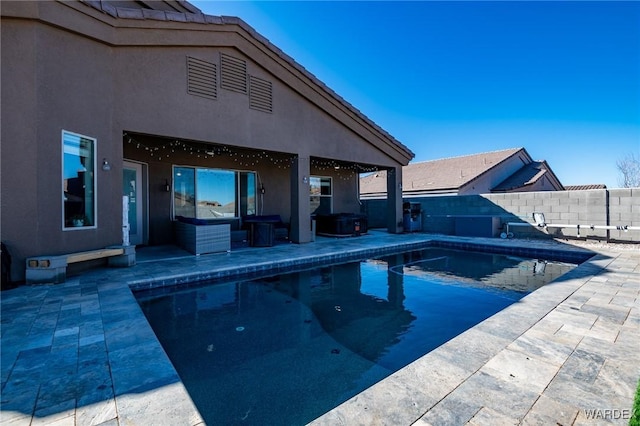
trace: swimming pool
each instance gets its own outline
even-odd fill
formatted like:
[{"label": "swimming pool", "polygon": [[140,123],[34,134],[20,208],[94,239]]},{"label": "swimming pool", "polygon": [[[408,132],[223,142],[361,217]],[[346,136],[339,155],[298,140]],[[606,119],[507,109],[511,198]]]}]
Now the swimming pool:
[{"label": "swimming pool", "polygon": [[207,424],[305,424],[459,334],[573,268],[572,264],[484,253],[438,248],[427,249],[247,281],[220,282],[157,295],[152,292],[138,293],[140,305]]}]

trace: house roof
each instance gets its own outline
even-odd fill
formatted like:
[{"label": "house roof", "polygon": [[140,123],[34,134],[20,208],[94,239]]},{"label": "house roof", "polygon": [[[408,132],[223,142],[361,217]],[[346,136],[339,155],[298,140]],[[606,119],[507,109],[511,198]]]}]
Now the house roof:
[{"label": "house roof", "polygon": [[586,190],[601,189],[605,189],[607,188],[605,184],[586,184],[582,185],[565,185],[564,188],[569,191],[572,190]]},{"label": "house roof", "polygon": [[400,142],[327,86],[310,72],[260,34],[240,18],[227,16],[214,16],[205,14],[199,9],[188,2],[183,0],[143,1],[110,1],[80,0],[80,2],[116,19],[121,19],[145,21],[164,21],[168,23],[184,23],[190,25],[210,25],[212,29],[226,31],[220,26],[236,26],[246,32],[258,43],[265,47],[271,55],[280,59],[294,71],[296,75],[306,79],[305,83],[314,87],[314,93],[319,93],[327,99],[332,105],[336,105],[357,121],[359,125],[365,125],[367,130],[383,142],[383,151],[400,163],[406,164],[414,157],[414,153],[406,146]]},{"label": "house roof", "polygon": [[559,183],[559,180],[555,176],[546,162],[547,161],[533,161],[533,162],[525,165],[515,173],[510,176],[492,189],[492,192],[503,192],[515,190],[528,186],[533,185],[545,176]]},{"label": "house roof", "polygon": [[153,0],[149,1],[139,0],[109,0],[105,1],[99,1],[94,3],[101,3],[118,8],[143,9],[163,11],[176,12],[181,13],[185,12],[194,13],[202,13],[199,9],[187,1],[181,0]]},{"label": "house roof", "polygon": [[[509,149],[428,161],[413,163],[403,167],[403,193],[446,193],[455,192],[460,188],[483,175],[507,159],[520,153],[525,153],[529,157],[524,148],[513,148]],[[380,195],[386,193],[386,171],[381,171],[362,178],[360,182],[360,193],[368,195]]]}]

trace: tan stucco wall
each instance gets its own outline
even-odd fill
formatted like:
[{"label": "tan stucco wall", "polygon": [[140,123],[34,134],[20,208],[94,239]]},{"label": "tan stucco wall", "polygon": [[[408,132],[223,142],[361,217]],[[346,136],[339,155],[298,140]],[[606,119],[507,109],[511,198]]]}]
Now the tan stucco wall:
[{"label": "tan stucco wall", "polygon": [[119,203],[121,188],[121,174],[103,172],[98,168],[96,177],[98,200],[98,229],[79,232],[62,231],[62,149],[61,135],[63,129],[97,138],[97,159],[121,157],[122,143],[113,143],[111,112],[113,92],[109,47],[64,32],[27,21],[2,21],[2,240],[7,242],[15,258],[40,253],[52,254],[98,247],[121,242],[121,215],[115,218],[110,212],[114,203]]},{"label": "tan stucco wall", "polygon": [[[14,255],[14,279],[22,279],[25,257],[44,254],[58,254],[103,247],[121,242],[122,160],[127,158],[149,163],[149,227],[161,232],[168,224],[170,208],[165,195],[153,194],[153,188],[171,176],[171,163],[155,163],[136,154],[123,153],[123,132],[134,132],[162,137],[276,151],[308,160],[312,158],[336,159],[383,167],[397,167],[408,163],[413,153],[394,143],[391,137],[334,97],[318,82],[305,75],[239,25],[228,24],[220,25],[116,19],[79,2],[6,2],[2,1],[2,191],[1,236]],[[61,130],[67,130],[97,139],[97,229],[62,230]],[[221,51],[247,61],[247,72],[273,83],[273,114],[248,109],[248,96],[218,87],[218,100],[212,100],[187,94],[186,59],[188,55],[218,64]],[[265,165],[256,167],[264,181],[270,181],[263,212],[291,216],[291,173]],[[352,180],[334,179],[334,211],[359,211],[355,173]],[[99,169],[103,157],[112,164],[110,172]],[[233,164],[224,163],[220,167],[235,168]],[[309,234],[298,236],[304,241],[309,239]]]},{"label": "tan stucco wall", "polygon": [[[391,166],[394,162],[379,150],[373,149],[368,141],[349,130],[240,53],[231,49],[209,48],[125,48],[114,49],[115,88],[118,107],[114,109],[114,124],[121,128],[140,133],[175,136],[187,139],[277,151]],[[249,109],[248,95],[219,88],[217,101],[188,94],[187,85],[186,57],[190,56],[218,64],[221,51],[247,62],[248,73],[273,83],[273,114]]]}]

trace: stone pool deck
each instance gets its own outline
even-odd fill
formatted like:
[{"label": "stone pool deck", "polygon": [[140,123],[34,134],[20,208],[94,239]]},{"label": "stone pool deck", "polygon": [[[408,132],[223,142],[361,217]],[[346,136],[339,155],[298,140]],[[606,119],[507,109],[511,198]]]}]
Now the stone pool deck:
[{"label": "stone pool deck", "polygon": [[[527,249],[585,252],[586,248],[558,242],[451,237],[438,235],[373,232],[366,236],[341,240],[318,238],[317,242],[303,245],[285,244],[269,248],[242,248],[226,254],[191,256],[175,248],[146,248],[139,251],[137,266],[121,269],[97,268],[69,278],[65,284],[25,286],[1,292],[1,400],[0,425],[196,425],[204,423],[136,302],[131,290],[231,275],[239,271],[249,274],[275,267],[283,269],[366,256],[380,251],[415,248],[434,240],[470,245],[495,246],[510,250]],[[612,246],[589,247],[594,256],[571,272],[483,322],[312,422],[317,425],[386,424],[390,425],[627,424],[640,374],[640,253],[636,248],[619,250]]]}]

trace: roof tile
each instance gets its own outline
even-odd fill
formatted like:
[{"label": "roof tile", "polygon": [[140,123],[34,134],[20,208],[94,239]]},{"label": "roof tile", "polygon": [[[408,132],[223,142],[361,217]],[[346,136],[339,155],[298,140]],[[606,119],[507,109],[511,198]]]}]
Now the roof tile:
[{"label": "roof tile", "polygon": [[146,9],[142,9],[143,15],[145,19],[161,20],[162,21],[166,20],[166,16],[164,11],[160,10]]},{"label": "roof tile", "polygon": [[604,184],[585,184],[583,185],[566,185],[564,186],[566,190],[586,190],[603,189],[607,189],[607,186]]},{"label": "roof tile", "polygon": [[[420,192],[447,192],[456,191],[465,185],[517,153],[524,150],[524,147],[482,153],[413,163],[403,167],[403,193]],[[360,182],[361,194],[369,195],[386,193],[386,171],[380,171],[362,178]]]},{"label": "roof tile", "polygon": [[203,24],[206,23],[205,19],[205,15],[198,13],[190,13],[185,15],[188,22],[201,23]]},{"label": "roof tile", "polygon": [[117,16],[118,18],[127,19],[140,19],[140,20],[144,19],[144,15],[142,11],[142,9],[135,9],[119,7],[117,8],[116,9]]},{"label": "roof tile", "polygon": [[186,14],[185,13],[169,11],[166,11],[165,13],[168,21],[183,22],[187,22]]}]

